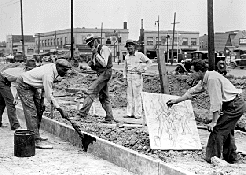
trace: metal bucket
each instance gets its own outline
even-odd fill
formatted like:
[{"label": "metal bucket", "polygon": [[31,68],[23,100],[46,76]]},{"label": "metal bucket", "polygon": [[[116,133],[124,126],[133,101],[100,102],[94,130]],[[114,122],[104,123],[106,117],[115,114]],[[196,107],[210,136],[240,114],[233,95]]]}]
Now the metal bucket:
[{"label": "metal bucket", "polygon": [[29,130],[16,130],[14,136],[14,156],[21,157],[27,157],[34,156],[35,154],[35,145],[34,132]]}]

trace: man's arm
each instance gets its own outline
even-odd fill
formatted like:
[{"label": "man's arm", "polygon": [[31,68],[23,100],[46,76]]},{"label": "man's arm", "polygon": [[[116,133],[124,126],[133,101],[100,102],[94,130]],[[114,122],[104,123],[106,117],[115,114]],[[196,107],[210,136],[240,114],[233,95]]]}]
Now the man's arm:
[{"label": "man's arm", "polygon": [[54,97],[52,93],[53,92],[52,88],[53,84],[53,78],[49,75],[45,75],[43,79],[44,92],[46,97],[49,102],[52,102],[55,108],[60,108],[59,104],[58,103]]},{"label": "man's arm", "polygon": [[193,87],[188,90],[187,91],[184,95],[176,99],[169,100],[167,103],[168,107],[170,107],[174,104],[176,104],[186,100],[191,99],[193,95],[200,93],[204,91],[204,88],[202,84],[202,81],[200,80],[197,85]]},{"label": "man's arm", "polygon": [[126,59],[124,63],[123,74],[123,78],[126,78],[127,76],[127,62]]}]

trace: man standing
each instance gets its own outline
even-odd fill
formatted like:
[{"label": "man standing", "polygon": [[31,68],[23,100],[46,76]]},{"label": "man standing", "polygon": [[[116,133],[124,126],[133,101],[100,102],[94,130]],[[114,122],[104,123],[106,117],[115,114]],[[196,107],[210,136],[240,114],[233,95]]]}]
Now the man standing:
[{"label": "man standing", "polygon": [[143,78],[142,73],[144,73],[147,69],[147,68],[151,66],[151,60],[146,56],[143,53],[136,51],[136,43],[129,39],[126,42],[125,48],[126,47],[128,51],[128,53],[125,57],[125,64],[123,72],[123,77],[127,79],[127,115],[126,117],[130,118],[134,118],[138,119],[142,117],[142,103],[141,94],[143,87]]},{"label": "man standing", "polygon": [[[97,72],[98,77],[92,84],[88,89],[87,94],[88,92],[87,96],[84,101],[83,106],[79,111],[79,115],[83,118],[86,118],[91,107],[93,102],[98,94],[99,94],[99,100],[102,105],[103,108],[106,112],[106,116],[104,121],[101,121],[105,123],[110,123],[114,122],[114,119],[111,106],[108,88],[109,86],[109,81],[111,77],[112,73],[112,69],[113,65],[112,60],[112,55],[110,50],[107,46],[103,45],[100,44],[100,42],[99,38],[94,36],[91,34],[89,34],[86,39],[86,44],[91,48],[92,54],[92,58],[88,63],[88,64],[92,69],[93,70]],[[75,116],[74,120],[79,120],[80,118]]]},{"label": "man standing", "polygon": [[34,131],[35,143],[36,148],[52,149],[52,145],[46,145],[40,137],[39,131],[40,119],[39,113],[42,111],[41,106],[41,101],[43,94],[41,96],[39,89],[43,89],[44,94],[48,101],[48,102],[52,102],[55,108],[59,111],[63,118],[67,118],[67,114],[62,110],[52,94],[52,88],[54,80],[59,76],[63,77],[71,67],[70,63],[64,59],[60,59],[55,62],[57,63],[52,63],[46,64],[40,67],[38,67],[30,71],[23,73],[17,81],[18,82],[17,91],[21,101],[25,116],[27,129]]},{"label": "man standing", "polygon": [[170,107],[174,104],[176,104],[188,99],[192,99],[192,95],[202,92],[206,89],[208,92],[210,100],[210,110],[213,114],[212,122],[208,126],[208,130],[211,131],[207,145],[206,150],[206,161],[211,162],[211,157],[215,156],[222,159],[221,154],[223,157],[223,159],[230,163],[234,163],[237,161],[237,157],[234,133],[235,126],[240,117],[242,116],[246,109],[246,104],[241,96],[242,90],[235,88],[231,82],[226,78],[222,75],[215,71],[207,71],[207,67],[205,62],[201,60],[196,60],[192,62],[194,69],[194,79],[199,80],[198,84],[190,89],[181,97],[177,99],[170,100],[166,103]]},{"label": "man standing", "polygon": [[0,127],[2,127],[3,126],[2,121],[2,116],[4,112],[5,107],[7,107],[7,112],[9,121],[11,128],[11,130],[15,130],[19,128],[21,126],[20,125],[17,118],[15,104],[16,106],[17,102],[16,96],[17,98],[16,94],[14,99],[12,92],[11,91],[11,87],[16,81],[19,76],[24,72],[32,69],[37,66],[34,60],[27,60],[26,64],[22,66],[21,64],[15,65],[19,67],[13,67],[7,68],[0,73]]}]

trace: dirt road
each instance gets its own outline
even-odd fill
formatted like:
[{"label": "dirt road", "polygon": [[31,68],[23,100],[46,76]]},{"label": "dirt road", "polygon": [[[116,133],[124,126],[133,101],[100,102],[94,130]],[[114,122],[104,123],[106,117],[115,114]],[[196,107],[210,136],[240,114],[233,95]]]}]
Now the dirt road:
[{"label": "dirt road", "polygon": [[[0,157],[0,175],[59,175],[63,174],[64,175],[107,175],[134,175],[125,169],[118,167],[113,164],[106,161],[98,158],[90,154],[84,152],[80,149],[71,145],[52,135],[47,133],[48,132],[41,131],[42,136],[49,137],[49,143],[53,145],[54,149],[48,150],[36,149],[36,155],[32,157],[18,157],[14,156],[14,131],[11,131],[9,126],[7,127],[0,127],[0,150],[1,148]],[[8,125],[6,113],[3,117],[4,119],[4,124]],[[22,121],[22,127],[24,124]]]}]

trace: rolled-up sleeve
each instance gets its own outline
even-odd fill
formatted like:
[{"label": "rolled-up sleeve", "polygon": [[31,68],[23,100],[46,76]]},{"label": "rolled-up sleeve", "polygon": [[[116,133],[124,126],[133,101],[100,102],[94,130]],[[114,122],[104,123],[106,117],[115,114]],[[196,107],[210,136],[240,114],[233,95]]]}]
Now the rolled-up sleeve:
[{"label": "rolled-up sleeve", "polygon": [[52,76],[48,75],[46,75],[43,77],[43,81],[44,91],[45,95],[48,101],[48,102],[52,102],[55,108],[59,108],[60,107],[58,103],[54,97],[52,93],[53,91],[52,87],[53,85],[53,80],[54,80]]},{"label": "rolled-up sleeve", "polygon": [[222,94],[221,87],[222,89],[220,81],[217,79],[210,79],[208,82],[208,91],[210,99],[210,111],[213,112],[220,111],[222,107]]},{"label": "rolled-up sleeve", "polygon": [[152,65],[152,61],[146,56],[147,55],[141,54],[140,60],[144,62],[145,63],[146,63],[147,68],[151,66]]},{"label": "rolled-up sleeve", "polygon": [[204,89],[202,81],[200,80],[197,85],[193,87],[188,90],[187,91],[183,96],[184,96],[188,99],[191,99],[193,95],[195,95],[204,91],[206,90]]}]

